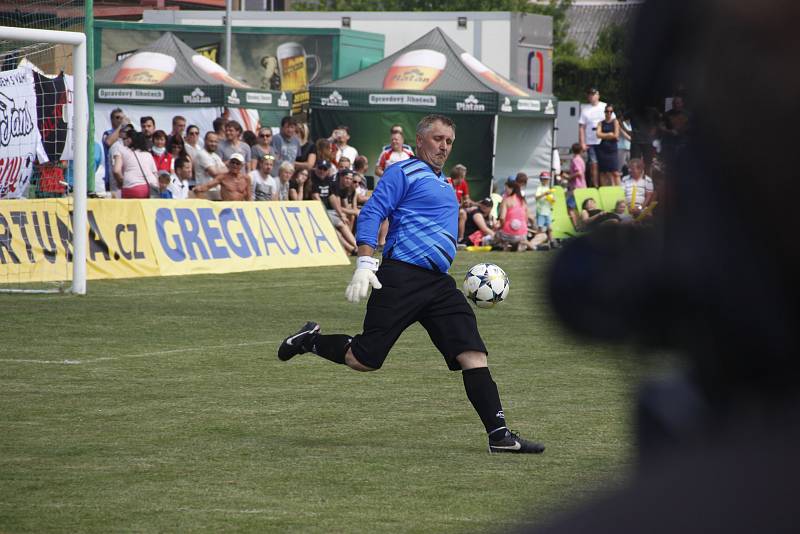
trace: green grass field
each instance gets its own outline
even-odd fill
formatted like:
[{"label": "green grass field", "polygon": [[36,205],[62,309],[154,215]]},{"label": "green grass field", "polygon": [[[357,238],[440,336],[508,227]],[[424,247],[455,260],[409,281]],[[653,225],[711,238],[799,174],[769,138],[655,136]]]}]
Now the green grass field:
[{"label": "green grass field", "polygon": [[511,427],[547,443],[544,455],[488,455],[483,427],[466,398],[460,374],[449,372],[422,328],[416,324],[401,337],[381,372],[361,374],[306,354],[284,364],[275,358],[279,341],[309,318],[321,322],[324,332],[357,333],[365,306],[346,303],[343,295],[352,267],[90,282],[87,297],[55,295],[0,295],[0,316],[4,325],[0,364],[0,532],[225,531],[280,532],[471,532],[503,529],[525,518],[535,524],[621,478],[633,463],[629,397],[644,370],[629,359],[629,349],[589,345],[565,332],[551,318],[541,286],[551,255],[547,253],[460,253],[452,271],[459,281],[471,264],[486,260],[503,266],[512,280],[509,300],[496,310],[477,310],[480,328],[490,352],[490,363]]}]

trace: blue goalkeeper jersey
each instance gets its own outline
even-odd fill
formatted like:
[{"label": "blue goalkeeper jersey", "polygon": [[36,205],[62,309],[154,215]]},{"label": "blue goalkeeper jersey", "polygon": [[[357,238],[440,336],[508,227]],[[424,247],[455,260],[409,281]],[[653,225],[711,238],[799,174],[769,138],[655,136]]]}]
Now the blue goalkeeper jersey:
[{"label": "blue goalkeeper jersey", "polygon": [[455,257],[457,240],[459,206],[453,190],[442,174],[434,171],[429,164],[413,156],[411,159],[396,163],[387,168],[373,194],[364,206],[358,218],[357,231],[357,243],[376,247],[379,228],[382,221],[388,217],[390,224],[383,252],[383,258],[401,261],[439,272],[447,272]]}]

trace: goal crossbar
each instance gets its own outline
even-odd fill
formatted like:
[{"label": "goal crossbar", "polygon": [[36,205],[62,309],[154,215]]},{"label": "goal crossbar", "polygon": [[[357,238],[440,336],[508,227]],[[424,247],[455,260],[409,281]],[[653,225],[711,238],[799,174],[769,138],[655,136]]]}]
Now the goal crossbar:
[{"label": "goal crossbar", "polygon": [[88,236],[87,207],[87,173],[88,113],[86,36],[82,33],[63,31],[0,26],[0,38],[12,41],[38,42],[73,45],[73,55],[74,97],[73,104],[73,139],[74,143],[73,158],[74,171],[72,224],[74,237],[73,246],[73,274],[70,292],[82,295],[86,293],[86,253]]}]

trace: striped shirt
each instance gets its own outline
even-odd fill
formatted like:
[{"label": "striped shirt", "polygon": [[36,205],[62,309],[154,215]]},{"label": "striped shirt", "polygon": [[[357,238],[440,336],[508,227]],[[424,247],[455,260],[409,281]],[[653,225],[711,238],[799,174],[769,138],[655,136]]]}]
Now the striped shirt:
[{"label": "striped shirt", "polygon": [[364,206],[358,218],[356,242],[376,248],[380,223],[388,217],[390,224],[383,253],[383,258],[401,261],[439,272],[447,272],[455,256],[459,206],[452,188],[441,173],[435,173],[428,163],[415,157],[390,166],[380,180],[373,194]]}]

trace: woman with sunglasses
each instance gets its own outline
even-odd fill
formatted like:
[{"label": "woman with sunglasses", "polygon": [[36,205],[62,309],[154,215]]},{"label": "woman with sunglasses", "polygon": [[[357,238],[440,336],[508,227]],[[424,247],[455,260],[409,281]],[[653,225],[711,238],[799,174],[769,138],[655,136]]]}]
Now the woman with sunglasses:
[{"label": "woman with sunglasses", "polygon": [[270,127],[260,127],[256,136],[256,144],[251,146],[251,150],[252,158],[250,163],[251,171],[256,169],[259,161],[261,161],[265,155],[272,155],[274,156],[271,145],[273,135]]},{"label": "woman with sunglasses", "polygon": [[614,109],[612,105],[606,105],[604,112],[604,119],[598,123],[596,129],[597,137],[601,140],[599,145],[597,145],[596,150],[600,183],[600,186],[616,185],[620,185],[618,142],[620,135],[620,125],[614,114]]}]

